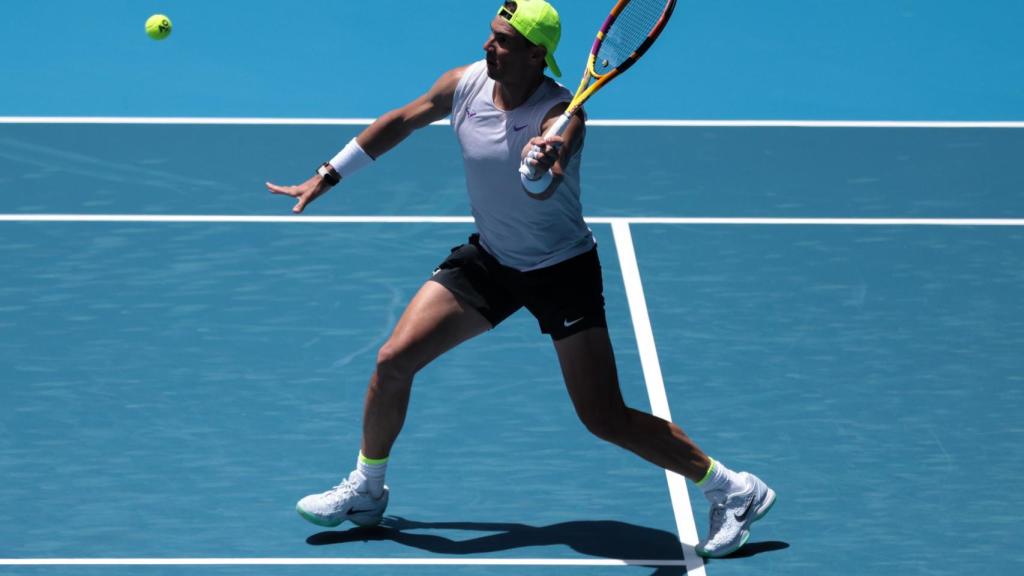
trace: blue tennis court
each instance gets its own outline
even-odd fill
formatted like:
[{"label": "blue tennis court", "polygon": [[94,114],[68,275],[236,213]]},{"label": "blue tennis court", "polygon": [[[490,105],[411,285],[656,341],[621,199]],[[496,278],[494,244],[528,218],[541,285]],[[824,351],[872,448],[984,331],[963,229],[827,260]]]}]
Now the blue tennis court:
[{"label": "blue tennis court", "polygon": [[[875,103],[874,124],[835,108],[804,108],[825,122],[794,120],[770,89],[756,106],[698,95],[684,114],[657,97],[642,114],[631,115],[629,87],[596,107],[584,154],[584,205],[602,257],[609,326],[627,404],[671,416],[709,453],[735,469],[757,471],[780,495],[776,507],[734,557],[702,562],[691,548],[707,527],[707,504],[698,489],[591,435],[573,414],[551,343],[525,311],[446,355],[418,375],[409,414],[388,471],[391,502],[383,527],[318,529],[294,513],[296,499],[336,483],[356,461],[365,388],[377,353],[406,304],[441,259],[472,232],[457,142],[446,124],[428,127],[296,217],[289,214],[292,201],[266,193],[264,181],[295,182],[366,126],[363,119],[415,94],[345,97],[334,111],[292,95],[259,96],[226,77],[216,81],[236,112],[208,98],[206,68],[195,55],[216,46],[239,50],[206,28],[238,8],[185,2],[133,8],[134,36],[149,12],[178,14],[173,36],[160,46],[168,65],[198,72],[180,80],[179,99],[100,80],[120,64],[107,58],[76,99],[51,93],[34,101],[24,86],[42,80],[28,65],[41,53],[68,67],[124,45],[152,51],[154,44],[117,30],[80,54],[41,47],[8,68],[21,82],[0,99],[0,531],[0,575],[321,574],[416,575],[959,573],[1017,574],[1024,565],[1015,537],[1024,495],[1021,412],[1024,407],[1024,171],[1016,160],[1024,146],[1018,107],[999,96],[1017,88],[992,88],[991,108],[952,118],[924,108],[910,114]],[[693,31],[698,22],[739,8],[691,6],[662,52],[689,50],[710,39]],[[12,25],[41,18],[36,5],[15,11],[8,42],[32,30]],[[448,42],[429,47],[430,56],[475,57],[477,34],[467,33],[470,51],[450,55]],[[346,16],[372,21],[402,4],[386,2]],[[126,17],[128,4],[112,2],[82,18]],[[261,22],[290,12],[268,1],[252,7]],[[945,22],[946,11],[921,8],[914,22]],[[564,18],[582,18],[584,3],[565,2]],[[789,5],[774,17],[796,27]],[[638,66],[636,84],[658,82]],[[564,40],[571,46],[588,35],[577,29]],[[295,9],[299,15],[327,6],[312,2]]]},{"label": "blue tennis court", "polygon": [[[447,127],[429,128],[344,196],[322,200],[326,212],[371,214],[364,221],[318,221],[315,216],[258,219],[283,208],[254,181],[223,183],[203,160],[272,137],[345,132],[345,127],[8,125],[0,154],[24,194],[4,194],[3,250],[4,544],[5,558],[226,558],[480,560],[485,564],[445,569],[509,571],[486,560],[540,559],[529,573],[560,572],[550,560],[663,560],[672,571],[684,557],[664,473],[587,434],[571,412],[550,345],[526,314],[451,353],[421,374],[390,480],[398,531],[318,531],[291,510],[296,496],[335,480],[351,462],[369,365],[405,303],[443,254],[473,229],[457,217],[463,198],[440,178],[385,187],[388,174],[428,174],[421,162],[450,141]],[[650,406],[612,227],[630,231],[671,413],[712,453],[761,471],[780,491],[780,508],[756,530],[747,558],[710,562],[708,572],[818,570],[840,555],[851,564],[946,570],[929,556],[953,547],[995,567],[1020,563],[1010,547],[1013,493],[978,493],[979,472],[998,485],[1014,486],[1023,471],[1015,453],[1024,313],[1019,300],[1023,235],[1017,220],[948,221],[933,225],[779,220],[771,215],[744,222],[638,220],[598,214],[592,224],[604,259],[609,318],[628,402]],[[888,130],[782,129],[633,128],[648,140],[716,137],[724,154],[743,154],[743,143],[761,137],[797,155],[806,138],[825,138],[878,151],[892,137]],[[899,138],[975,141],[995,158],[1020,137],[1015,130],[910,130]],[[927,201],[958,207],[952,193],[892,201],[894,217],[950,215],[918,205]],[[27,150],[61,159],[77,185],[58,186],[58,175],[17,158]],[[746,214],[779,214],[766,191],[786,176],[764,174]],[[441,480],[453,459],[468,463],[456,491]],[[919,186],[939,191],[960,173],[955,164]],[[653,205],[676,198],[666,185],[637,200]],[[893,521],[894,507],[924,521],[925,530]],[[890,181],[896,169],[881,161],[870,165],[878,182]],[[383,210],[408,222],[373,215],[369,201],[386,198]],[[595,149],[623,129],[594,129]],[[154,131],[164,131],[162,151],[141,144]],[[588,188],[611,199],[613,184],[593,180]],[[695,524],[703,530],[703,501],[693,492]],[[290,170],[289,159],[267,165],[269,175]],[[892,554],[878,553],[895,540],[912,546]],[[987,213],[1008,216],[1021,208],[1008,203]],[[590,566],[586,569],[642,572],[645,568]],[[711,173],[689,173],[689,182],[713,181]],[[360,566],[369,573],[409,568]],[[145,571],[177,574],[175,564]],[[895,192],[869,183],[876,197]],[[448,216],[437,223],[416,213]]]}]

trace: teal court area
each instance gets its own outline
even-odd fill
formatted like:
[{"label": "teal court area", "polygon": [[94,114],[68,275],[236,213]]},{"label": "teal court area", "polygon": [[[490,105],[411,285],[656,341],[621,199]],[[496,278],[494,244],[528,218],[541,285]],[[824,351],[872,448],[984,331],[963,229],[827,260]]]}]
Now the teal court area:
[{"label": "teal court area", "polygon": [[[0,431],[0,574],[299,574],[333,572],[368,574],[706,574],[859,572],[951,574],[964,570],[1010,575],[1024,560],[1012,544],[1019,497],[1024,319],[1020,171],[1008,164],[1023,136],[1015,129],[887,129],[595,126],[588,143],[586,201],[603,263],[609,322],[627,402],[648,410],[659,383],[647,364],[652,349],[670,414],[710,453],[737,469],[753,469],[779,492],[779,503],[737,557],[702,563],[686,549],[706,527],[707,506],[697,489],[672,494],[664,472],[591,437],[572,412],[549,341],[525,312],[445,357],[418,376],[410,416],[388,473],[393,495],[385,528],[320,530],[294,514],[295,500],[339,481],[355,459],[364,389],[377,351],[409,298],[443,256],[470,233],[455,146],[446,127],[430,127],[375,167],[319,201],[307,217],[286,216],[290,203],[263,191],[262,180],[290,181],[306,174],[304,159],[349,137],[358,126],[4,124],[0,141]],[[635,187],[599,160],[623,136],[639,142],[624,161],[645,176]],[[261,159],[260,169],[239,178],[221,169],[230,153]],[[679,161],[658,152],[694,150]],[[645,345],[644,315],[655,345]]]},{"label": "teal court area", "polygon": [[[628,403],[673,418],[709,453],[736,470],[753,470],[778,492],[778,503],[734,557],[702,563],[691,547],[707,529],[708,506],[698,489],[590,436],[573,414],[550,343],[526,312],[452,352],[419,374],[406,427],[387,472],[392,498],[383,527],[323,529],[303,521],[293,510],[299,497],[337,484],[355,462],[364,392],[378,350],[407,302],[441,259],[472,232],[460,152],[448,125],[427,127],[294,218],[289,200],[266,193],[264,182],[301,182],[373,119],[421,94],[446,70],[478,60],[499,2],[376,0],[372,2],[244,0],[38,0],[5,3],[0,26],[0,576],[281,576],[814,575],[1020,575],[1024,560],[1017,538],[1024,501],[1024,298],[1024,112],[1020,0],[679,1],[669,27],[641,62],[591,101],[582,168],[584,212],[600,245],[609,325]],[[563,84],[573,87],[607,8],[589,0],[553,0],[563,22],[558,54]],[[175,29],[164,42],[147,39],[142,24],[153,13],[167,13]]]}]

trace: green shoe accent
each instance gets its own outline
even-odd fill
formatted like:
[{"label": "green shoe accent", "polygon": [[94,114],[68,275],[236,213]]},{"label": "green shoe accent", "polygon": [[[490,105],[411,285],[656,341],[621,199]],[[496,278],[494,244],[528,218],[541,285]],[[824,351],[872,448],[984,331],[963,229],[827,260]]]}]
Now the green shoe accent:
[{"label": "green shoe accent", "polygon": [[328,527],[335,527],[342,523],[342,521],[338,521],[332,522],[323,520],[307,512],[297,505],[296,510],[301,517],[309,522],[319,526]]}]

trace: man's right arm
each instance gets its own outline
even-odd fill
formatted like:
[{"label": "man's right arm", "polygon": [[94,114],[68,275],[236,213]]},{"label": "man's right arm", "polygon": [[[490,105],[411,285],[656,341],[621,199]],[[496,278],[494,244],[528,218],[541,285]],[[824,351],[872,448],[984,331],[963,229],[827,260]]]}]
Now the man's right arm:
[{"label": "man's right arm", "polygon": [[[450,114],[453,106],[455,90],[467,66],[450,70],[442,75],[427,92],[406,105],[382,115],[355,138],[357,146],[350,144],[338,156],[342,156],[350,148],[358,150],[365,162],[370,162],[394,147],[416,130],[444,118]],[[298,200],[292,209],[293,213],[301,213],[307,205],[330,189],[333,184],[327,182],[318,172],[301,184],[290,186],[280,186],[267,181],[266,186],[271,193],[290,196]],[[335,172],[335,184],[338,179]]]},{"label": "man's right arm", "polygon": [[460,67],[451,70],[442,75],[427,92],[406,105],[386,113],[377,119],[355,139],[368,155],[375,159],[397,145],[414,131],[446,117],[451,113],[456,88],[466,67]]}]

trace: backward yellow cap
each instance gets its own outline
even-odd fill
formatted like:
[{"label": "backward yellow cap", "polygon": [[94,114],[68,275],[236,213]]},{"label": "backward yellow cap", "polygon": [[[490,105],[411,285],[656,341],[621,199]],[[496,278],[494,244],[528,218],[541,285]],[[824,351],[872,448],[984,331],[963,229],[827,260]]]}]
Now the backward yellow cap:
[{"label": "backward yellow cap", "polygon": [[561,72],[554,58],[554,54],[560,39],[561,28],[559,15],[552,5],[544,0],[518,0],[514,2],[507,2],[498,10],[498,15],[506,20],[521,34],[528,40],[534,44],[544,46],[547,51],[545,59],[548,66],[556,77],[561,77]]}]

